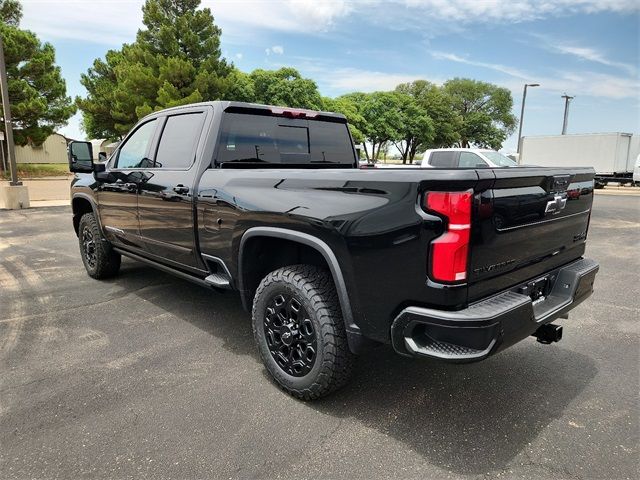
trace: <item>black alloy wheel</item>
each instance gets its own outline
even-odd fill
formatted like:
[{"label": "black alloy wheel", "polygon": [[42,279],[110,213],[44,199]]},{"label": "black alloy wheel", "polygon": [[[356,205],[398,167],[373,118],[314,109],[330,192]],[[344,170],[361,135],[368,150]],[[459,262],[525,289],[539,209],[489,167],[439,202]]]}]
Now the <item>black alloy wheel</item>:
[{"label": "black alloy wheel", "polygon": [[274,270],[263,278],[255,293],[252,312],[253,333],[264,365],[275,382],[288,393],[303,400],[312,400],[327,395],[346,384],[352,371],[355,358],[349,348],[340,303],[332,277],[328,270],[318,266],[306,265],[291,265]]},{"label": "black alloy wheel", "polygon": [[92,231],[89,226],[84,226],[82,233],[82,251],[87,265],[92,269],[94,269],[97,263],[97,259],[95,239]]},{"label": "black alloy wheel", "polygon": [[97,219],[93,213],[84,213],[79,221],[78,228],[78,238],[81,257],[87,273],[93,278],[98,279],[102,279],[112,277],[118,273],[121,263],[121,258],[120,254],[114,251],[111,244],[107,240],[103,238]]},{"label": "black alloy wheel", "polygon": [[264,316],[264,332],[270,354],[283,371],[295,377],[302,377],[310,372],[316,359],[317,345],[316,332],[307,312],[299,300],[290,294],[285,292],[273,294],[268,301]]}]

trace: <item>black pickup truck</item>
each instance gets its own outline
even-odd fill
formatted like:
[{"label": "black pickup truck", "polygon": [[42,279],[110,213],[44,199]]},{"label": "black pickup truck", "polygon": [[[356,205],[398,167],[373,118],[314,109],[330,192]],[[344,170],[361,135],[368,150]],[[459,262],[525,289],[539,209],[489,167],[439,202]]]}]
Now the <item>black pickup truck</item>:
[{"label": "black pickup truck", "polygon": [[122,254],[214,290],[238,290],[245,308],[251,312],[255,339],[267,370],[281,387],[298,398],[315,399],[346,383],[357,353],[383,342],[402,355],[458,362],[479,361],[532,335],[545,344],[561,339],[561,326],[550,324],[590,296],[599,264],[583,257],[593,197],[594,171],[589,168],[360,169],[345,118],[337,114],[231,102],[209,102],[159,111],[140,121],[105,163],[93,163],[90,143],[73,141],[69,147],[70,169],[76,174],[71,187],[73,222],[88,275],[100,280],[118,273]]}]

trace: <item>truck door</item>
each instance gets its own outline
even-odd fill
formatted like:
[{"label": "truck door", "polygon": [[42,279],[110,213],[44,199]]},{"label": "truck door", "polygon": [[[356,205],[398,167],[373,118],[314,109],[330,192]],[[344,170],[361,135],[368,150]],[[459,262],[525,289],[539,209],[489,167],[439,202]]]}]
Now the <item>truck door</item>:
[{"label": "truck door", "polygon": [[142,167],[149,162],[150,150],[158,122],[155,118],[142,124],[126,138],[124,142],[115,153],[107,180],[100,180],[97,189],[98,202],[101,220],[105,234],[111,242],[129,247],[142,248],[139,229],[137,205],[137,189],[142,177]]},{"label": "truck door", "polygon": [[139,185],[138,207],[139,227],[145,250],[149,256],[175,267],[191,270],[204,271],[205,267],[197,254],[194,221],[193,191],[197,168],[195,158],[206,115],[205,111],[192,111],[161,118],[160,132],[154,159],[149,168],[143,170],[143,180]]}]

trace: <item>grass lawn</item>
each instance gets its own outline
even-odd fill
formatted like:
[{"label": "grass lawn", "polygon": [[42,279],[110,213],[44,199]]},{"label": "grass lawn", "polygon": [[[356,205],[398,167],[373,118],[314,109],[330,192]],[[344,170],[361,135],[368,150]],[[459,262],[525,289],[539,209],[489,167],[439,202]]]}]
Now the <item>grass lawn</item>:
[{"label": "grass lawn", "polygon": [[[59,176],[70,175],[68,164],[64,163],[65,164],[18,164],[17,166],[19,178],[23,179],[28,178],[33,178],[53,176]],[[0,171],[1,178],[6,179],[10,179],[11,177],[9,171]]]}]

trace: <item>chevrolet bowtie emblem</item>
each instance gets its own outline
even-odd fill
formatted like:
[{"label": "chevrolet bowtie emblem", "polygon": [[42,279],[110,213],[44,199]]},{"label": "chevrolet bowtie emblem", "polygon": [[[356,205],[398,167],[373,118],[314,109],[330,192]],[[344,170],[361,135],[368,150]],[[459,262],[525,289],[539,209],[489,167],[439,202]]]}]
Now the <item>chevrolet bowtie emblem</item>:
[{"label": "chevrolet bowtie emblem", "polygon": [[567,200],[565,196],[559,195],[555,195],[554,200],[548,201],[545,209],[545,213],[551,213],[556,214],[565,208]]}]

